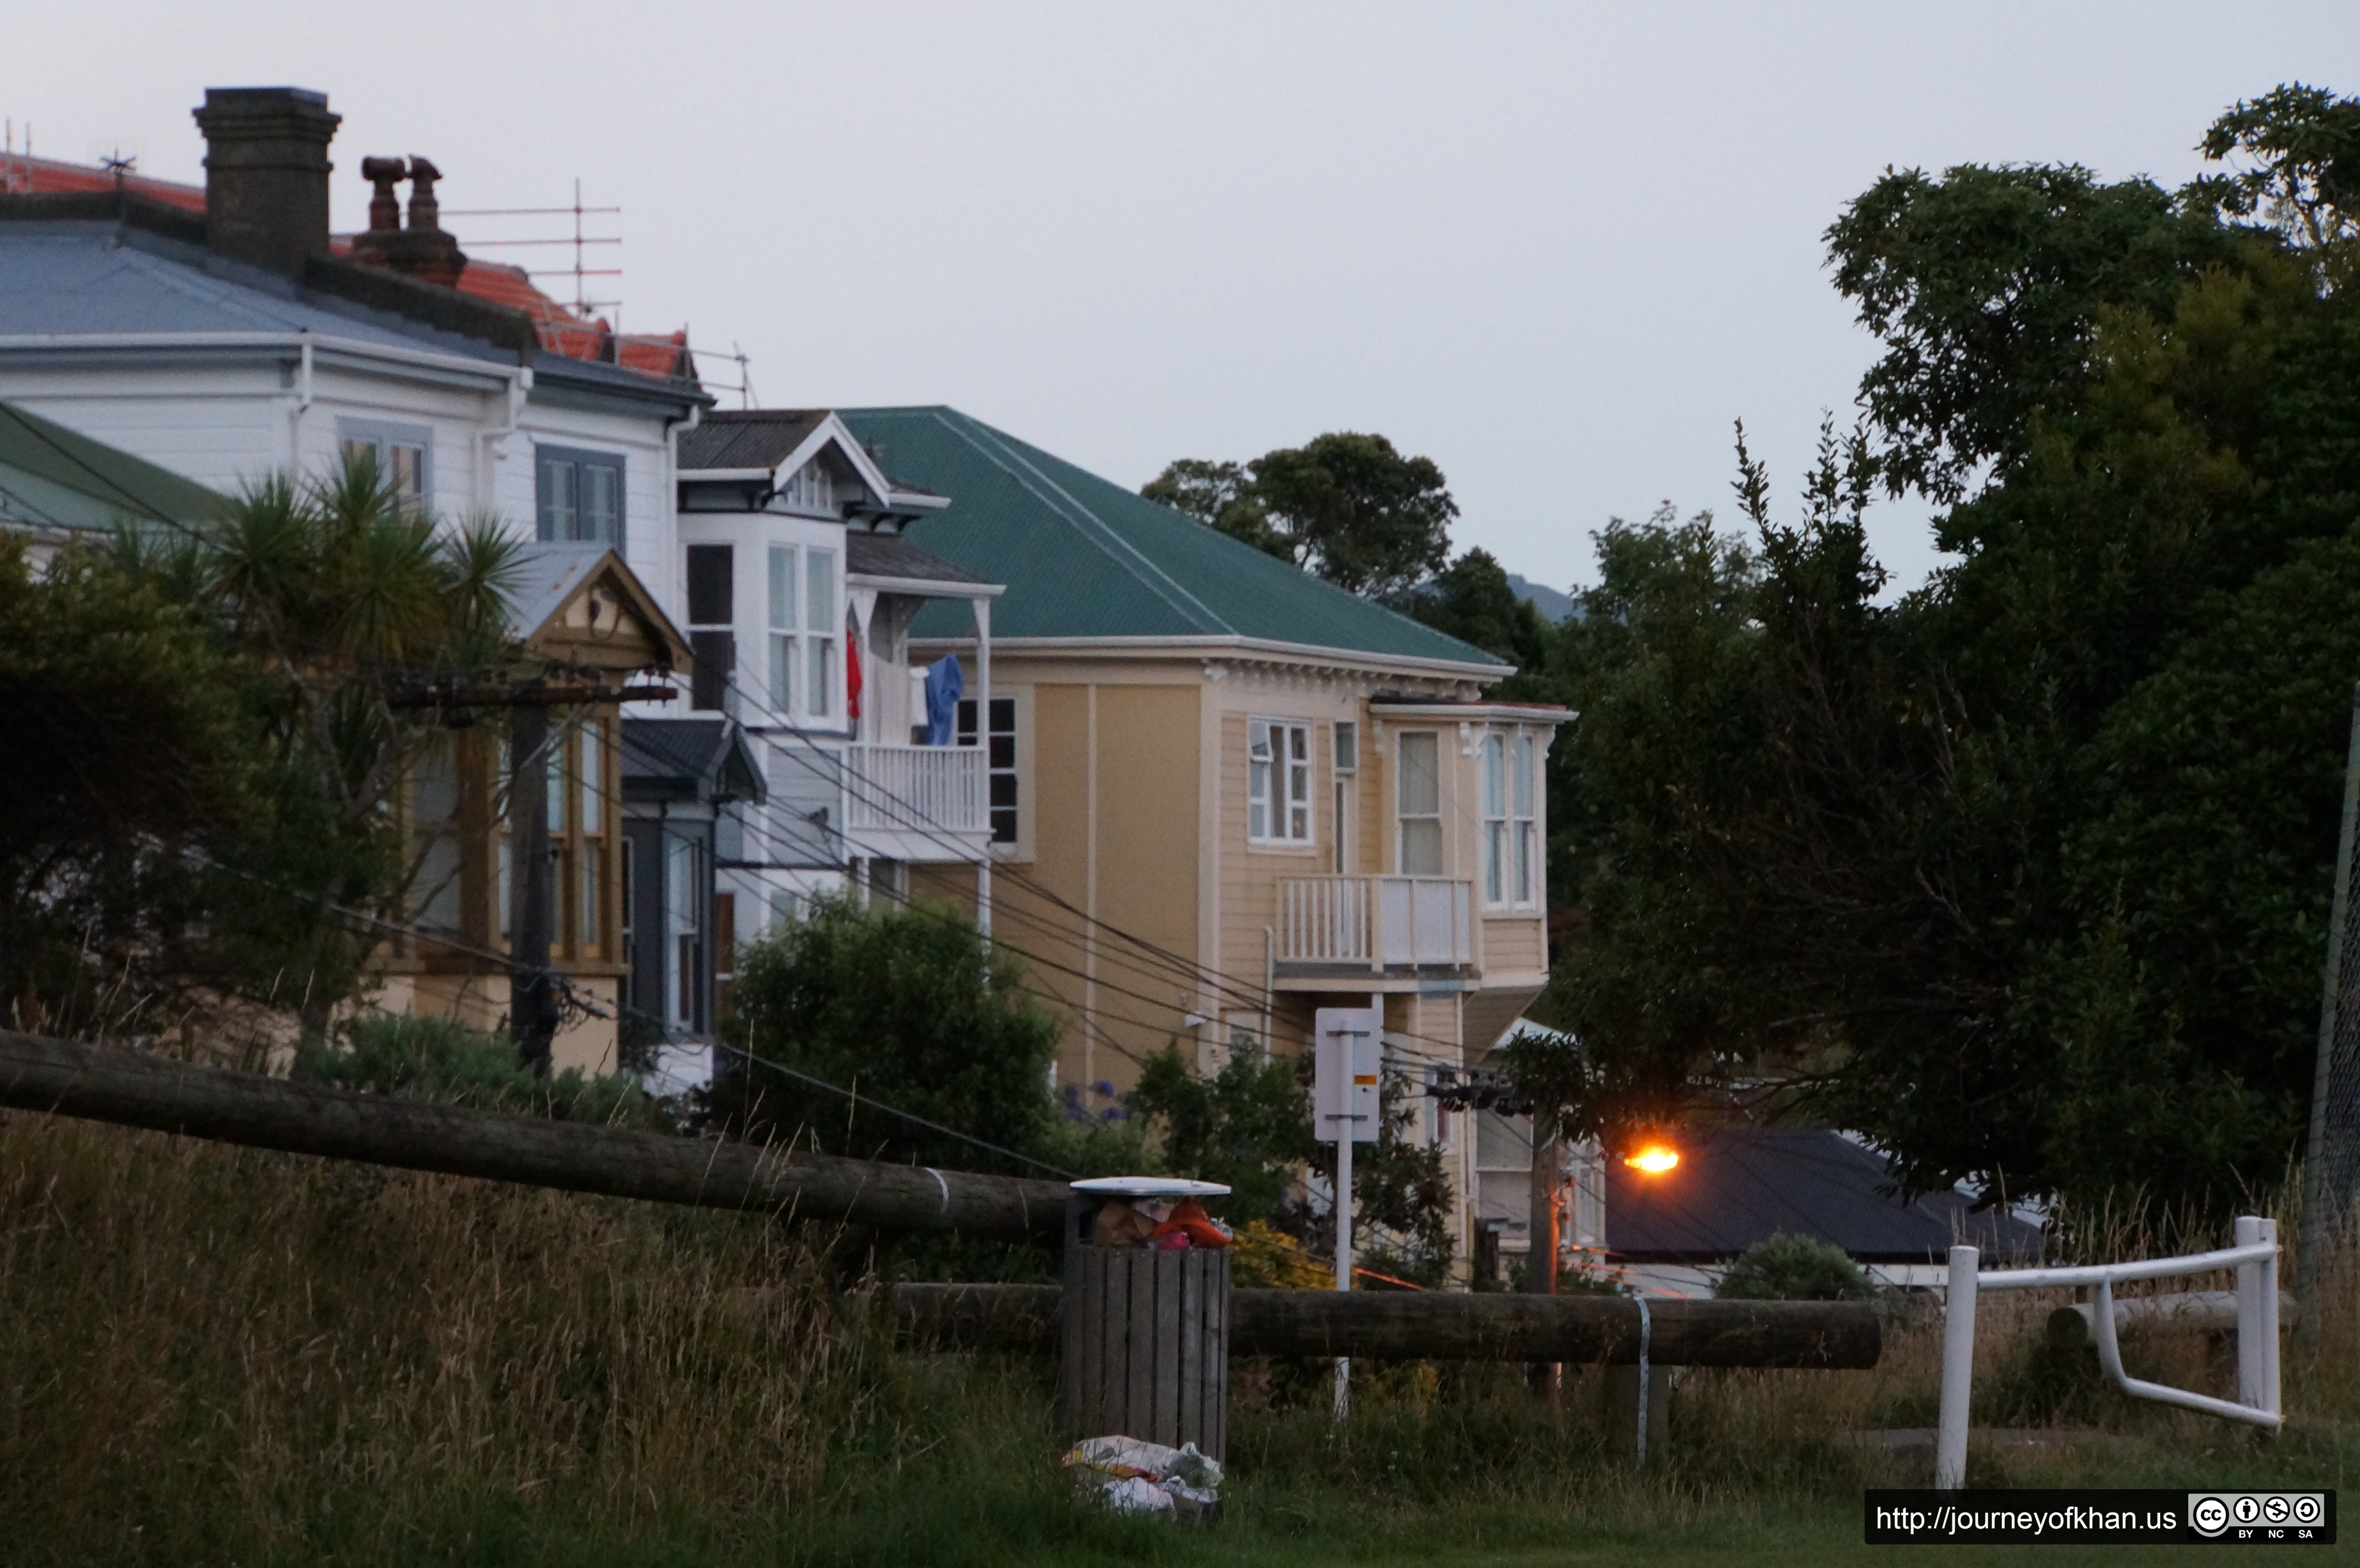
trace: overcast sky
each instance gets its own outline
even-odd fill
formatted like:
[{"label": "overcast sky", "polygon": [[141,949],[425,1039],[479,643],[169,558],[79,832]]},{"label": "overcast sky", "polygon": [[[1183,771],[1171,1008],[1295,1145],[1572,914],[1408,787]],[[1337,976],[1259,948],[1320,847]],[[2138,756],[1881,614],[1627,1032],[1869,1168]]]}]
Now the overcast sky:
[{"label": "overcast sky", "polygon": [[[773,406],[946,402],[1133,487],[1176,456],[1243,459],[1333,430],[1375,430],[1440,463],[1463,509],[1456,538],[1558,587],[1591,580],[1590,530],[1669,500],[1728,512],[1732,422],[1742,416],[1789,497],[1824,408],[1846,413],[1871,346],[1827,281],[1821,232],[1885,167],[2061,159],[2177,184],[2199,166],[2191,146],[2223,106],[2290,79],[2360,93],[2360,4],[1530,5],[639,5],[4,3],[0,109],[53,158],[132,150],[143,173],[201,181],[202,146],[188,113],[206,86],[291,83],[325,91],[338,113],[336,223],[365,225],[364,154],[426,154],[444,170],[446,208],[558,205],[580,176],[587,201],[617,205],[624,328],[688,327],[705,347],[744,346],[760,400]],[[1877,546],[1905,582],[1934,564],[1920,509],[1881,514]],[[453,220],[462,241],[528,234],[522,220]]]}]

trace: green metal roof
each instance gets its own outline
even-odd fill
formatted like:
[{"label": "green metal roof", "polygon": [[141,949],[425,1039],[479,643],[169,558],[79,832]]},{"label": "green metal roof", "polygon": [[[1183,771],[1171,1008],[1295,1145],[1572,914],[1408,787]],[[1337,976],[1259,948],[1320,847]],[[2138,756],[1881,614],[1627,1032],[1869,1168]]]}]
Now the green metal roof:
[{"label": "green metal roof", "polygon": [[[928,551],[1007,589],[991,610],[994,638],[1244,638],[1384,657],[1510,670],[1494,656],[1343,590],[945,406],[836,410],[888,474],[952,498],[947,509],[908,525],[906,536]],[[930,605],[913,629],[918,636],[957,637],[969,630],[965,606]]]},{"label": "green metal roof", "polygon": [[0,524],[27,528],[110,529],[126,520],[190,523],[219,515],[230,504],[222,495],[144,460],[90,439],[13,405],[0,403]]}]

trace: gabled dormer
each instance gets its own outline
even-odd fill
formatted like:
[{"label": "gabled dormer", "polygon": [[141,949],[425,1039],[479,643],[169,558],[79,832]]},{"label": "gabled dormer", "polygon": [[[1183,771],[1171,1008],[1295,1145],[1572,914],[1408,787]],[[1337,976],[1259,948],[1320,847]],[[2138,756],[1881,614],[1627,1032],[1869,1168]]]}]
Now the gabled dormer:
[{"label": "gabled dormer", "polygon": [[763,513],[841,523],[857,531],[896,533],[911,520],[943,510],[949,499],[891,479],[834,413],[825,410],[747,410],[710,414],[679,437],[679,506],[683,513]]}]

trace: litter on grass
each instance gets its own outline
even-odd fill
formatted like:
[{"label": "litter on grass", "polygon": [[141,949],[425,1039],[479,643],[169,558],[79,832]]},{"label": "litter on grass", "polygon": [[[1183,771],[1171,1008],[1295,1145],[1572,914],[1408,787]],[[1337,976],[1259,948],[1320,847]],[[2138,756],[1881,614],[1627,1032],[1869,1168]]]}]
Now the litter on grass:
[{"label": "litter on grass", "polygon": [[1200,1453],[1192,1442],[1178,1449],[1118,1434],[1085,1440],[1065,1454],[1060,1464],[1074,1474],[1078,1486],[1118,1512],[1172,1512],[1184,1517],[1203,1518],[1216,1506],[1222,1471],[1219,1464]]}]

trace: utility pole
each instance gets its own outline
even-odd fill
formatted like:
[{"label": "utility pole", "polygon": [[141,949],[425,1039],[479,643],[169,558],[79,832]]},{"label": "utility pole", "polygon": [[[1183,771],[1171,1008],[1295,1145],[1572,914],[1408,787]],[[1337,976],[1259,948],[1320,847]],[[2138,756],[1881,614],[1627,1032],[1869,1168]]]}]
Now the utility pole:
[{"label": "utility pole", "polygon": [[[1526,1293],[1552,1296],[1557,1294],[1557,1266],[1561,1254],[1561,1159],[1557,1108],[1535,1104],[1532,1111],[1532,1160],[1528,1182],[1529,1210]],[[1561,1384],[1561,1364],[1551,1362],[1532,1363],[1529,1373],[1534,1391],[1555,1402]]]},{"label": "utility pole", "polygon": [[2302,1289],[2311,1290],[2330,1239],[2331,1226],[2349,1222],[2360,1160],[2360,955],[2351,952],[2355,829],[2360,827],[2360,683],[2355,686],[2328,937],[2322,972],[2322,1001],[2304,1168],[2304,1195],[2299,1269]]},{"label": "utility pole", "polygon": [[542,1078],[550,1073],[559,1008],[551,958],[554,909],[548,817],[550,724],[547,706],[527,701],[511,708],[509,805],[512,901],[509,953],[511,974],[510,1023],[523,1064]]}]

